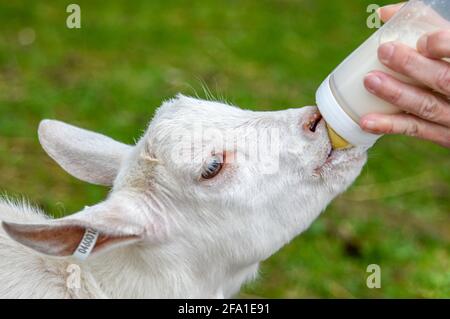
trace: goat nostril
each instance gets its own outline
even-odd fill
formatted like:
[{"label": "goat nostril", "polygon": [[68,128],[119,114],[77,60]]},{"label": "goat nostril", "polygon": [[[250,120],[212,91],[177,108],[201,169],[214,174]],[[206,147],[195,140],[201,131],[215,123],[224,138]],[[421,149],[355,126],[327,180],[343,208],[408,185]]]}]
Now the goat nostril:
[{"label": "goat nostril", "polygon": [[318,125],[322,119],[322,117],[320,113],[314,113],[310,118],[307,124],[307,126],[311,132],[315,132]]}]

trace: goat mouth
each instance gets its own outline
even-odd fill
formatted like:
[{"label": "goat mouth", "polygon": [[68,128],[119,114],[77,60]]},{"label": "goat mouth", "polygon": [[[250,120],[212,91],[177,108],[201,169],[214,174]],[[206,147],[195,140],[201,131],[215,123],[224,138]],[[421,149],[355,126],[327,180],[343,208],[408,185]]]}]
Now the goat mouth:
[{"label": "goat mouth", "polygon": [[332,147],[330,147],[324,160],[322,161],[324,162],[314,169],[314,171],[316,174],[320,174],[327,166],[331,165],[334,158],[333,156],[335,152],[334,151]]},{"label": "goat mouth", "polygon": [[329,151],[326,160],[327,158],[327,160],[331,158],[334,152],[333,148],[331,147]]},{"label": "goat mouth", "polygon": [[333,158],[334,151],[332,147],[330,147],[330,150],[329,150],[324,163],[322,166],[327,164],[332,163],[330,162],[334,159]]}]

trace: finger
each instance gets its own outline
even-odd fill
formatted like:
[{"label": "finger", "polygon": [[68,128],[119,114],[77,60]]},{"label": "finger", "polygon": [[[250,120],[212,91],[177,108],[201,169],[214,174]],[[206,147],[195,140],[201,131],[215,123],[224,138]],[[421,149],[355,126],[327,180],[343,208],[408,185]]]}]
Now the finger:
[{"label": "finger", "polygon": [[381,19],[383,22],[387,22],[389,20],[402,8],[405,3],[398,3],[400,4],[389,5],[382,7],[379,10],[379,15]]},{"label": "finger", "polygon": [[395,42],[388,42],[380,46],[378,50],[378,56],[380,61],[389,68],[395,71],[418,81],[422,83],[436,91],[441,93],[447,96],[450,95],[450,64],[444,61],[438,60],[434,60],[427,58],[420,54],[415,50],[404,44]]},{"label": "finger", "polygon": [[429,91],[402,82],[389,75],[379,71],[375,71],[368,74],[364,79],[364,84],[368,91],[386,101],[399,107],[404,111],[408,112],[428,121],[440,124],[445,126],[450,127],[450,102],[445,99],[434,94]]},{"label": "finger", "polygon": [[417,137],[422,139],[431,141],[447,148],[450,148],[450,130],[449,128],[420,119],[413,115],[405,114],[386,115],[382,114],[370,114],[363,117],[360,122],[363,129],[371,133],[380,134],[400,134]]},{"label": "finger", "polygon": [[450,29],[442,30],[424,35],[420,38],[417,44],[417,48],[420,53],[425,56],[434,59],[450,58]]}]

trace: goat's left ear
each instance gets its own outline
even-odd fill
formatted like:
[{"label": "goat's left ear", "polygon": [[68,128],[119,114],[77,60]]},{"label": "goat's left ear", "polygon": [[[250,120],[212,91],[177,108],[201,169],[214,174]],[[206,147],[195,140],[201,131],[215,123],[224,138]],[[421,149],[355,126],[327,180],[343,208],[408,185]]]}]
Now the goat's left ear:
[{"label": "goat's left ear", "polygon": [[7,234],[13,239],[20,243],[41,253],[53,256],[63,257],[73,255],[81,259],[84,259],[91,254],[95,254],[121,246],[128,245],[139,241],[145,238],[147,234],[146,227],[128,211],[123,210],[127,208],[119,203],[108,200],[95,206],[87,208],[81,212],[65,218],[50,221],[44,224],[20,224],[3,222],[2,225]]}]

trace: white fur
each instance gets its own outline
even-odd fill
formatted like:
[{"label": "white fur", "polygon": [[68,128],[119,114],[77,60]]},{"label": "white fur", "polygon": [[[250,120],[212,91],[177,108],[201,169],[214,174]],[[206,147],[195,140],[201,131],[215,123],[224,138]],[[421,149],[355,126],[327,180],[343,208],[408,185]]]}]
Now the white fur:
[{"label": "white fur", "polygon": [[[135,146],[131,147],[55,121],[44,121],[40,128],[40,139],[45,149],[69,172],[89,182],[104,184],[114,180],[112,191],[104,202],[61,220],[49,220],[44,214],[26,205],[0,201],[0,220],[24,224],[76,224],[93,227],[109,234],[138,234],[140,241],[111,246],[107,251],[93,255],[81,265],[81,289],[75,289],[65,286],[70,275],[67,267],[76,262],[70,257],[52,257],[41,254],[13,240],[0,228],[0,297],[63,298],[218,298],[229,297],[238,292],[242,284],[256,276],[259,262],[263,261],[307,228],[333,198],[347,188],[359,174],[366,158],[364,150],[355,149],[334,152],[332,161],[317,171],[331,149],[323,120],[313,134],[302,126],[317,108],[310,107],[274,112],[254,112],[219,103],[199,100],[180,95],[160,107],[145,134]],[[243,134],[250,128],[279,130],[281,139],[278,171],[271,174],[262,174],[262,163],[253,161],[227,164],[219,175],[210,180],[200,180],[201,161],[195,160],[211,153],[213,145],[217,152],[217,144],[212,135],[202,141],[203,150],[194,152],[192,161],[175,161],[172,153],[174,149],[181,148],[179,135],[193,130],[193,125]],[[241,153],[249,152],[240,145],[236,151]],[[91,142],[84,148],[86,137]]]}]

